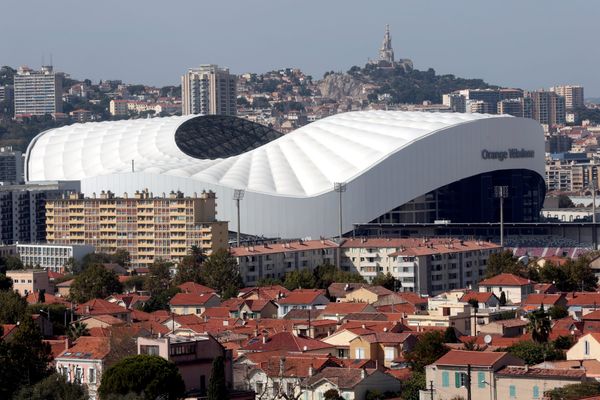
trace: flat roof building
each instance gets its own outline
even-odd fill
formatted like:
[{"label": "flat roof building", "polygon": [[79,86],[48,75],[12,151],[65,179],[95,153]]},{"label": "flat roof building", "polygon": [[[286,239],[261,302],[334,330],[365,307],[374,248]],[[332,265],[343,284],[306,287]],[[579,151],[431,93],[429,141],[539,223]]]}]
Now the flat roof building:
[{"label": "flat roof building", "polygon": [[62,88],[63,74],[55,73],[52,66],[42,66],[41,71],[35,71],[28,67],[24,66],[18,68],[17,73],[14,77],[14,93],[15,117],[23,116],[53,114],[62,112]]}]

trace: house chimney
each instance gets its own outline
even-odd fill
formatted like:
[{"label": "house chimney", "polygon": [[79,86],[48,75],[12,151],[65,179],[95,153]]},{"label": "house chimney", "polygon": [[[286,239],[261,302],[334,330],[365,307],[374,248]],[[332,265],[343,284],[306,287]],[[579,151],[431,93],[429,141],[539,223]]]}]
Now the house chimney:
[{"label": "house chimney", "polygon": [[90,313],[90,306],[88,305],[86,305],[85,309],[85,313],[88,314]]},{"label": "house chimney", "polygon": [[65,350],[69,349],[70,347],[70,342],[68,337],[66,338],[65,339]]},{"label": "house chimney", "polygon": [[314,375],[314,368],[312,364],[312,362],[309,366],[308,371],[308,375],[309,377]]},{"label": "house chimney", "polygon": [[361,379],[365,379],[366,377],[366,370],[363,366],[363,368],[361,368]]},{"label": "house chimney", "polygon": [[266,333],[263,333],[262,340],[263,344],[266,344],[268,340],[268,338]]}]

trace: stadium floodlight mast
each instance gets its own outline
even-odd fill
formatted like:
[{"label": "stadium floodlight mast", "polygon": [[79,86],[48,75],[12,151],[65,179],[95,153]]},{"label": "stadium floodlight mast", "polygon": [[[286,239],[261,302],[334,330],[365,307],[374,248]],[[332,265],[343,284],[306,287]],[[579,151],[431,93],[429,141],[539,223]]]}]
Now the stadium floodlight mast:
[{"label": "stadium floodlight mast", "polygon": [[235,189],[234,191],[233,198],[236,202],[237,212],[237,247],[240,247],[240,231],[241,233],[240,226],[240,201],[243,199],[245,192],[243,189]]},{"label": "stadium floodlight mast", "polygon": [[504,198],[508,198],[508,186],[494,186],[494,197],[500,199],[500,243],[501,247],[504,247],[504,225],[503,206]]},{"label": "stadium floodlight mast", "polygon": [[347,182],[334,182],[334,191],[339,193],[339,236],[338,240],[339,240],[338,248],[336,260],[337,260],[337,268],[341,270],[341,246],[343,230],[343,220],[342,201],[342,197],[343,193],[347,190]]}]

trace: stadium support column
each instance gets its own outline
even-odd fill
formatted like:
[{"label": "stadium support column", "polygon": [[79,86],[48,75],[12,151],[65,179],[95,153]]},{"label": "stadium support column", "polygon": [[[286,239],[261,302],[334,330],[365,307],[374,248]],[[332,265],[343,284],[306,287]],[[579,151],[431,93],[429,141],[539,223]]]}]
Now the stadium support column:
[{"label": "stadium support column", "polygon": [[500,243],[501,247],[504,247],[504,223],[503,206],[504,198],[508,197],[508,186],[494,186],[494,197],[499,198],[500,206]]},{"label": "stadium support column", "polygon": [[336,267],[341,270],[341,250],[343,230],[343,220],[342,201],[342,197],[343,193],[347,190],[347,186],[346,182],[334,182],[334,189],[339,195],[339,228],[338,245],[336,261]]},{"label": "stadium support column", "polygon": [[236,202],[237,212],[237,239],[236,243],[237,247],[240,247],[240,235],[241,231],[240,228],[240,201],[243,199],[244,195],[244,190],[242,189],[235,189],[234,191],[234,195],[233,197]]}]

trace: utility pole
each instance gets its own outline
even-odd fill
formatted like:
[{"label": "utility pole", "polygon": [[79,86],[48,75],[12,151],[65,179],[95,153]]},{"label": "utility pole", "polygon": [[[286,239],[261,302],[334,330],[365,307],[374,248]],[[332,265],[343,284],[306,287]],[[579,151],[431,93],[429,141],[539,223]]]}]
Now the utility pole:
[{"label": "utility pole", "polygon": [[434,400],[433,382],[433,381],[432,379],[430,382],[430,400]]},{"label": "utility pole", "polygon": [[234,192],[233,198],[236,202],[237,212],[237,234],[236,243],[237,247],[240,247],[240,236],[241,232],[240,227],[240,202],[243,198],[245,193],[243,189],[235,189]]},{"label": "utility pole", "polygon": [[334,182],[334,191],[339,193],[339,202],[338,206],[339,210],[339,228],[337,260],[336,265],[338,269],[341,269],[341,250],[343,230],[343,220],[342,201],[342,197],[343,193],[347,190],[347,186],[346,182]]},{"label": "utility pole", "polygon": [[472,400],[471,393],[471,365],[469,364],[467,364],[467,374],[466,378],[467,394],[467,400]]},{"label": "utility pole", "polygon": [[508,186],[494,186],[494,197],[499,198],[500,202],[500,243],[501,247],[504,247],[504,223],[503,206],[504,198],[508,197]]}]

